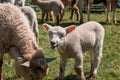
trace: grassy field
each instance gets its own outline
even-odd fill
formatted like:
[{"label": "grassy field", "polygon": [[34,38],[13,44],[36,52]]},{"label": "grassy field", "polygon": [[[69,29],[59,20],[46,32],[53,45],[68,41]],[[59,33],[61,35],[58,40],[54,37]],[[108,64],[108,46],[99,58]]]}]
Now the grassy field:
[{"label": "grassy field", "polygon": [[[104,46],[103,51],[103,55],[98,71],[98,73],[95,79],[94,77],[94,80],[120,80],[120,16],[120,12],[117,12],[116,16],[117,15],[118,22],[115,26],[111,21],[111,23],[107,23],[105,22],[106,16],[104,13],[99,14],[95,13],[92,13],[91,16],[91,20],[96,21],[100,23],[104,26],[106,34],[105,32]],[[42,25],[43,23],[40,22],[41,14],[42,13],[39,13],[37,14],[39,23],[40,39],[40,47],[44,49],[45,52],[45,56],[48,58],[55,58],[57,59],[50,63],[49,64],[50,71],[49,74],[42,80],[53,80],[58,77],[59,69],[59,55],[57,51],[56,50],[52,50],[50,47],[49,41],[47,33],[43,28]],[[21,78],[17,77],[14,68],[14,62],[6,53],[4,57],[3,72],[3,76],[4,80],[21,80]],[[65,76],[65,80],[76,80],[77,78],[76,74],[74,70],[74,61],[73,59],[69,59],[66,68]],[[64,18],[60,25],[64,27],[68,26],[72,24],[76,25],[80,25],[78,21],[74,21],[76,20],[75,15],[73,20],[69,20],[70,12],[65,12]],[[90,64],[89,55],[88,53],[84,53],[84,71],[86,76],[88,76],[90,69]],[[86,14],[84,12],[84,22],[87,22]],[[49,22],[47,23],[51,23],[51,24],[53,23]],[[54,23],[53,25],[55,25]],[[112,14],[111,15],[112,17]]]}]

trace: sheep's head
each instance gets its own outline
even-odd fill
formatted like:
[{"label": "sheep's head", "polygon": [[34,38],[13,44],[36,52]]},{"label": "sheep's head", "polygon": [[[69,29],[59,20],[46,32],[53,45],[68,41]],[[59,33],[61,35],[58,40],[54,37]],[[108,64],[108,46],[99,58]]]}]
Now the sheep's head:
[{"label": "sheep's head", "polygon": [[49,71],[47,63],[45,57],[44,59],[43,51],[39,50],[38,50],[32,58],[31,61],[28,61],[22,64],[22,66],[27,67],[25,68],[29,68],[28,69],[27,73],[28,71],[27,76],[29,77],[25,79],[25,80],[29,80],[28,78],[31,78],[29,79],[32,80],[42,80],[43,77],[48,74],[48,70]]},{"label": "sheep's head", "polygon": [[16,71],[18,75],[23,77],[24,79],[25,80],[42,80],[43,77],[48,74],[49,70],[46,60],[44,57],[43,51],[41,50],[37,50],[35,54],[33,56],[30,61],[24,61],[24,58],[20,57],[17,56],[17,60],[15,61],[16,63]]},{"label": "sheep's head", "polygon": [[50,40],[51,47],[54,49],[60,46],[61,44],[62,46],[63,39],[67,34],[74,30],[76,26],[74,25],[72,25],[68,27],[64,28],[59,26],[55,26],[53,27],[45,23],[44,25],[43,23],[43,26],[48,32]]}]

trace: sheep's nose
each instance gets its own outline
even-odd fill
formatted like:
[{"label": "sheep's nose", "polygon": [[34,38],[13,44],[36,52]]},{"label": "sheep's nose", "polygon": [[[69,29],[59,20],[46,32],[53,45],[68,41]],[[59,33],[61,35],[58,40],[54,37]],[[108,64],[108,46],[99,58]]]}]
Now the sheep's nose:
[{"label": "sheep's nose", "polygon": [[51,45],[55,45],[55,42],[51,41]]}]

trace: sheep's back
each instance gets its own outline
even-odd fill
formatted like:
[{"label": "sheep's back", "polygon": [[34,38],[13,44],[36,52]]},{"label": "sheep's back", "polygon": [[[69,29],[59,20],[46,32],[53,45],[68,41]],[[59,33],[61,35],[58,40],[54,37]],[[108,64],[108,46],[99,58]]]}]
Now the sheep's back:
[{"label": "sheep's back", "polygon": [[11,4],[0,4],[0,32],[1,30],[0,35],[0,39],[1,37],[0,43],[3,44],[7,45],[8,46],[15,46],[17,45],[19,47],[23,45],[21,44],[26,44],[27,42],[28,40],[28,42],[32,41],[36,41],[35,40],[33,33],[30,29],[29,24],[23,13],[21,12],[22,11],[13,5]]}]

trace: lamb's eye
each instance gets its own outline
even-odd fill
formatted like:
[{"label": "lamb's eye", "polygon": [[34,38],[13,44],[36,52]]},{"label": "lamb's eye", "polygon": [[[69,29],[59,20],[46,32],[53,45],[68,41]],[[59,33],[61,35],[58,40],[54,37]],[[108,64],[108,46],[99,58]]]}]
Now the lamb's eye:
[{"label": "lamb's eye", "polygon": [[59,35],[61,39],[63,36],[62,34]]}]

